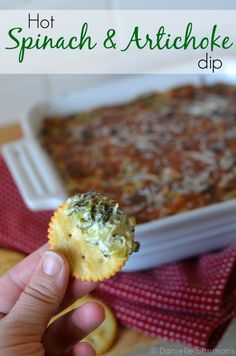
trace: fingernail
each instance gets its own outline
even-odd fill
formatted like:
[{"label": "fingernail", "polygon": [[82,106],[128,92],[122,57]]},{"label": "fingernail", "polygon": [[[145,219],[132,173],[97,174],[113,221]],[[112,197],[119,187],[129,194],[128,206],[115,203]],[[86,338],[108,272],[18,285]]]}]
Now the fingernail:
[{"label": "fingernail", "polygon": [[61,256],[56,253],[52,251],[48,251],[44,254],[43,259],[43,269],[44,273],[51,276],[55,276],[59,274],[62,268],[63,268],[64,262]]}]

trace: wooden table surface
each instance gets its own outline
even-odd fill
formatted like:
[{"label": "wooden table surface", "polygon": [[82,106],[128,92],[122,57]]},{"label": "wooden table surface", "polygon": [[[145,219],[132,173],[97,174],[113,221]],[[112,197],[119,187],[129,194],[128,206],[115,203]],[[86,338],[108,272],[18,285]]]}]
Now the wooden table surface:
[{"label": "wooden table surface", "polygon": [[[119,327],[119,331],[116,343],[107,355],[112,356],[124,355],[129,352],[139,350],[144,347],[154,345],[158,343],[157,339],[153,338],[123,327]],[[5,143],[15,140],[21,137],[22,134],[21,129],[19,124],[14,124],[8,126],[0,127],[0,146]]]}]

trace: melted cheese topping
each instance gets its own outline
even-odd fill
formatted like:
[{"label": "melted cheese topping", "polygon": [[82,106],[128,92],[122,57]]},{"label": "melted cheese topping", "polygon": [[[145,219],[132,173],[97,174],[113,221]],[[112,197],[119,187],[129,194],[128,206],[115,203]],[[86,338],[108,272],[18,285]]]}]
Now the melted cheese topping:
[{"label": "melted cheese topping", "polygon": [[98,245],[100,249],[105,257],[125,257],[129,255],[133,252],[137,252],[139,248],[139,242],[134,241],[135,221],[134,217],[129,217],[120,210],[118,204],[96,192],[88,192],[83,194],[78,194],[68,199],[65,205],[64,213],[72,218],[76,227],[81,231],[83,237],[88,244],[94,245]]},{"label": "melted cheese topping", "polygon": [[117,201],[124,212],[134,215],[138,223],[149,221],[161,217],[236,197],[236,87],[220,84],[200,87],[184,86],[162,94],[156,93],[140,98],[124,105],[105,107],[64,118],[53,118],[45,119],[41,132],[42,144],[54,161],[64,181],[69,194],[94,190]]}]

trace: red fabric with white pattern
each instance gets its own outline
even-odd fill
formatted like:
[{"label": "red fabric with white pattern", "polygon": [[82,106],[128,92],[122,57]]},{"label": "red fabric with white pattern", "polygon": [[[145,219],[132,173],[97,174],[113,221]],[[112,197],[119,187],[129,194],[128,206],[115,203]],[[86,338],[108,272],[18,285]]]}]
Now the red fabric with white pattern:
[{"label": "red fabric with white pattern", "polygon": [[[104,300],[112,307],[121,323],[151,335],[183,343],[203,349],[211,349],[215,346],[226,329],[230,321],[236,313],[236,246],[232,246],[224,250],[196,258],[138,273],[120,273],[115,277],[101,284],[96,290],[94,294]],[[52,212],[32,212],[27,209],[22,200],[3,160],[0,157],[0,246],[12,248],[29,253],[47,241],[47,226]]]}]

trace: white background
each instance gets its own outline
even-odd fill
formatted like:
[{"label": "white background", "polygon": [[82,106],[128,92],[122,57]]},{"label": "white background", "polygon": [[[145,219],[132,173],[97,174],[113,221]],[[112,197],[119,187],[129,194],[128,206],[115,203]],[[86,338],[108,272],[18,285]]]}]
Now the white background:
[{"label": "white background", "polygon": [[[25,110],[37,102],[52,96],[64,94],[77,89],[87,87],[98,84],[105,81],[116,80],[118,76],[106,75],[95,76],[77,75],[65,75],[61,76],[49,75],[0,75],[0,125],[2,125],[19,120]],[[155,0],[52,0],[0,0],[0,9],[49,9],[53,7],[55,9],[236,9],[236,0],[200,0],[196,1],[186,0],[167,0],[163,1]]]}]

